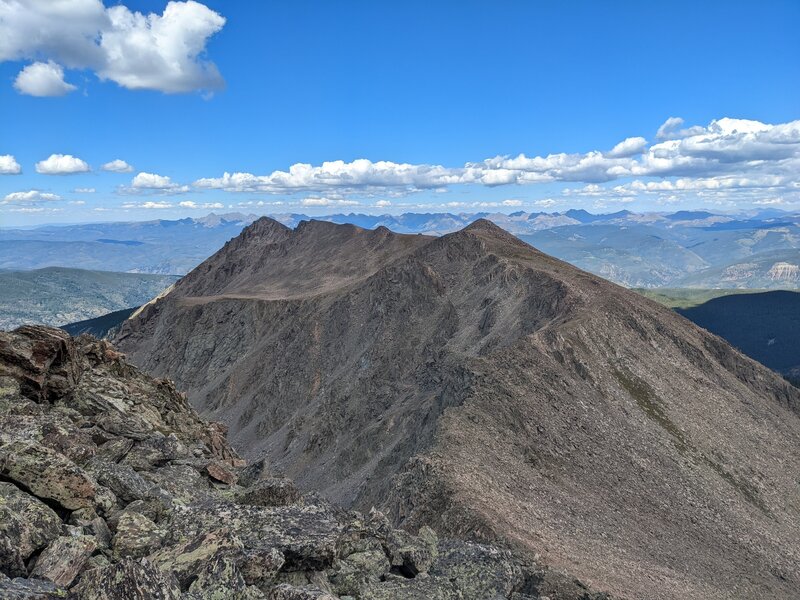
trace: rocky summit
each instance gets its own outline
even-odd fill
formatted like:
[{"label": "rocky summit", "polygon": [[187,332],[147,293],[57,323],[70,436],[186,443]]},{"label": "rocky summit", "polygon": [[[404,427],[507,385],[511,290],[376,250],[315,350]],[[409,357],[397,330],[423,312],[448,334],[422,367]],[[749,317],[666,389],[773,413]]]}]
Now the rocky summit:
[{"label": "rocky summit", "polygon": [[413,534],[392,528],[385,515],[373,510],[368,515],[342,510],[315,495],[303,495],[290,480],[275,475],[264,460],[248,465],[229,447],[223,426],[202,420],[170,381],[153,379],[131,366],[109,344],[86,336],[71,338],[64,331],[42,327],[24,327],[10,333],[0,332],[0,598],[6,599],[167,600],[240,600],[429,599],[600,600],[609,596],[593,593],[576,580],[513,558],[508,550],[485,544],[438,538],[432,529],[423,526]]},{"label": "rocky summit", "polygon": [[445,536],[510,547],[520,557],[542,562],[616,596],[640,600],[797,599],[800,580],[800,391],[721,340],[646,298],[543,254],[485,219],[439,238],[306,220],[292,229],[263,217],[125,323],[115,341],[132,362],[153,375],[173,378],[199,412],[229,425],[231,443],[247,457],[266,456],[305,492],[314,491],[349,508],[383,510],[393,525],[414,532],[426,526]]}]

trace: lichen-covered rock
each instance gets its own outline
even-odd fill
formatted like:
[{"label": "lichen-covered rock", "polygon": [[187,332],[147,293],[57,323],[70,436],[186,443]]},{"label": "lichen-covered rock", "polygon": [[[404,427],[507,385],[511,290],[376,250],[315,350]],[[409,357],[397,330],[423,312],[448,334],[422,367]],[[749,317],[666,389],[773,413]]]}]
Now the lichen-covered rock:
[{"label": "lichen-covered rock", "polygon": [[5,477],[23,486],[39,497],[54,501],[64,508],[72,510],[98,505],[98,484],[82,469],[66,457],[51,449],[35,443],[13,442],[0,447],[0,474]]},{"label": "lichen-covered rock", "polygon": [[265,595],[257,588],[248,586],[234,561],[229,558],[220,556],[204,564],[198,571],[189,589],[189,593],[184,596],[188,599],[207,600],[263,600]]},{"label": "lichen-covered rock", "polygon": [[126,558],[115,564],[86,571],[82,577],[80,582],[72,591],[73,595],[80,600],[108,600],[117,598],[127,600],[181,600],[181,594],[176,581],[173,577],[163,573],[144,559],[137,560]]},{"label": "lichen-covered rock", "polygon": [[274,587],[270,592],[268,598],[270,600],[339,600],[337,597],[321,590],[309,587],[298,587],[288,584],[281,584]]},{"label": "lichen-covered rock", "polygon": [[248,584],[256,586],[261,589],[267,589],[274,581],[277,574],[286,562],[282,552],[274,547],[263,546],[254,548],[245,549],[240,564],[240,568],[243,576]]},{"label": "lichen-covered rock", "polygon": [[[174,574],[182,588],[188,587],[192,580],[200,571],[204,565],[219,558],[231,558],[244,563],[243,546],[240,540],[233,535],[225,528],[202,533],[187,541],[162,548],[150,555],[149,560],[164,572]],[[282,557],[278,569],[282,563]]]},{"label": "lichen-covered rock", "polygon": [[48,580],[59,586],[69,587],[84,567],[88,559],[98,546],[94,537],[82,535],[75,537],[64,536],[57,539],[48,546],[36,560],[36,564],[31,573],[31,577]]},{"label": "lichen-covered rock", "polygon": [[510,552],[486,545],[468,542],[457,542],[447,541],[439,545],[436,559],[430,567],[429,572],[432,576],[437,576],[450,580],[465,598],[507,598],[522,585],[523,579],[522,571],[513,558]]},{"label": "lichen-covered rock", "polygon": [[25,563],[32,554],[45,546],[60,535],[61,528],[61,519],[51,508],[36,498],[22,491],[11,483],[0,482],[0,571],[13,577],[27,575]]},{"label": "lichen-covered rock", "polygon": [[343,529],[337,515],[327,507],[315,505],[296,505],[284,507],[254,507],[216,501],[201,503],[186,507],[176,507],[169,528],[171,535],[185,539],[213,529],[227,528],[241,540],[246,548],[274,547],[281,551],[285,558],[284,570],[322,570],[332,566]]},{"label": "lichen-covered rock", "polygon": [[28,579],[20,578],[8,579],[0,575],[0,597],[4,600],[49,600],[64,599],[68,597],[68,591],[49,581],[37,579]]},{"label": "lichen-covered rock", "polygon": [[100,459],[93,459],[86,464],[85,469],[102,485],[110,489],[124,506],[136,500],[141,500],[146,497],[151,486],[134,470],[130,466]]},{"label": "lichen-covered rock", "polygon": [[293,481],[285,478],[266,478],[258,481],[246,489],[237,496],[237,502],[244,505],[263,506],[284,506],[296,503],[301,500],[301,494],[295,485]]},{"label": "lichen-covered rock", "polygon": [[113,539],[113,551],[115,556],[119,558],[129,557],[134,558],[144,557],[158,549],[162,544],[166,534],[164,530],[160,528],[148,517],[133,511],[126,511],[120,518],[116,527],[116,533]]}]

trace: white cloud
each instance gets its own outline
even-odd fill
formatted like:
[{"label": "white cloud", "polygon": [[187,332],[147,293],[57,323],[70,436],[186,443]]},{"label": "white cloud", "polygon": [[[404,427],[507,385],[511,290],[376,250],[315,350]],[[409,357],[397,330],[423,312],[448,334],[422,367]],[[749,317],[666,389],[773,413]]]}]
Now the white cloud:
[{"label": "white cloud", "polygon": [[84,161],[71,155],[53,154],[45,160],[37,162],[35,166],[37,173],[51,175],[59,175],[81,173],[90,171],[89,165]]},{"label": "white cloud", "polygon": [[123,209],[166,209],[174,207],[171,203],[162,201],[146,201],[139,203],[131,202],[123,203],[122,206]]},{"label": "white cloud", "polygon": [[152,191],[161,192],[167,194],[175,194],[184,193],[189,191],[189,187],[178,184],[172,181],[170,177],[146,172],[139,172],[132,180],[131,187],[124,190],[128,193],[137,193],[145,191]]},{"label": "white cloud", "polygon": [[83,200],[74,200],[69,202],[70,205],[81,206],[86,204],[87,203]]},{"label": "white cloud", "polygon": [[17,174],[21,173],[21,167],[13,155],[0,155],[0,174]]},{"label": "white cloud", "polygon": [[507,199],[502,201],[502,205],[512,207],[518,207],[523,205],[523,201],[516,199]]},{"label": "white cloud", "polygon": [[104,171],[120,173],[133,172],[133,167],[125,161],[120,159],[116,159],[102,165],[101,168]]},{"label": "white cloud", "polygon": [[180,207],[192,209],[221,209],[225,206],[221,203],[201,203],[199,204],[193,201],[183,201],[179,203]]},{"label": "white cloud", "polygon": [[95,188],[76,188],[72,191],[75,193],[86,194],[93,193],[97,192]]},{"label": "white cloud", "polygon": [[309,197],[301,200],[300,204],[303,206],[317,207],[340,206],[353,206],[361,204],[358,201],[350,200],[326,198],[327,197]]},{"label": "white cloud", "polygon": [[162,14],[144,14],[119,5],[106,8],[101,0],[1,0],[0,5],[0,61],[37,60],[44,58],[55,65],[75,69],[92,69],[102,80],[110,80],[129,89],[146,89],[172,93],[220,89],[225,83],[214,64],[204,58],[208,39],[223,28],[226,18],[197,1],[168,2]]},{"label": "white cloud", "polygon": [[6,195],[3,200],[3,203],[8,204],[33,204],[41,202],[57,201],[62,199],[59,195],[51,193],[41,192],[37,190],[32,190],[24,192],[13,192]]},{"label": "white cloud", "polygon": [[612,158],[620,158],[633,156],[642,153],[647,146],[647,140],[642,137],[629,137],[615,145],[613,149],[605,154],[606,156]]},{"label": "white cloud", "polygon": [[540,207],[547,208],[551,207],[557,203],[555,200],[548,198],[547,199],[543,199],[535,201],[534,202],[533,204]]},{"label": "white cloud", "polygon": [[379,201],[375,202],[375,206],[379,208],[383,208],[391,206],[391,202],[388,200],[377,200]]},{"label": "white cloud", "polygon": [[54,97],[63,96],[77,89],[77,87],[64,81],[64,69],[53,61],[45,62],[36,62],[25,67],[20,71],[15,80],[13,86],[21,94],[39,97]]},{"label": "white cloud", "polygon": [[275,171],[268,175],[259,176],[248,173],[226,173],[220,178],[203,178],[194,182],[195,187],[203,189],[220,189],[228,191],[282,193],[334,190],[345,192],[354,190],[387,189],[393,188],[408,191],[434,188],[460,182],[459,174],[442,166],[417,165],[384,161],[373,162],[366,159],[358,159],[351,162],[337,161],[325,162],[316,167],[303,163],[294,164],[286,171]]},{"label": "white cloud", "polygon": [[681,129],[681,126],[685,123],[683,119],[679,117],[669,117],[659,128],[656,135],[657,139],[662,140],[678,139],[678,138],[691,136],[702,132],[703,128],[698,126],[691,127],[686,129]]}]

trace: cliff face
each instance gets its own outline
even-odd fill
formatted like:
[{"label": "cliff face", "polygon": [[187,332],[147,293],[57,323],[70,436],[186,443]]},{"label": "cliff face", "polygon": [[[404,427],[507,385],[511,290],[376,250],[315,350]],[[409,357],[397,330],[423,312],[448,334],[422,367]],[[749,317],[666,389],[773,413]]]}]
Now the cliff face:
[{"label": "cliff face", "polygon": [[230,425],[232,444],[249,457],[265,454],[304,488],[356,507],[383,506],[396,523],[411,529],[427,524],[443,534],[501,541],[596,585],[629,598],[793,598],[800,587],[800,415],[800,392],[723,342],[656,303],[546,256],[484,220],[439,239],[310,222],[292,231],[263,218],[125,325],[116,341],[134,362],[153,374],[173,376],[199,410]]},{"label": "cliff face", "polygon": [[340,596],[378,600],[432,598],[447,600],[470,598],[601,600],[605,597],[562,575],[514,559],[508,551],[487,545],[439,538],[425,526],[415,535],[392,528],[385,516],[374,510],[368,515],[344,511],[315,496],[303,496],[290,480],[275,476],[263,460],[246,466],[225,441],[223,427],[202,420],[167,380],[153,380],[125,362],[111,346],[88,337],[70,338],[60,330],[27,326],[11,333],[0,332],[0,598],[21,599],[70,598],[92,600],[207,600],[335,600]]}]

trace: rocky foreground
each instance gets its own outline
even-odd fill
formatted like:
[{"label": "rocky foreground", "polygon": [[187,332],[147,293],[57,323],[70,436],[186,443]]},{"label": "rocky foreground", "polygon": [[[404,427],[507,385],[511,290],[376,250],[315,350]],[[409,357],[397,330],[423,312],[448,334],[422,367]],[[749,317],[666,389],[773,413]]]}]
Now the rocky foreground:
[{"label": "rocky foreground", "polygon": [[506,550],[483,544],[439,539],[427,526],[414,535],[393,528],[377,510],[367,515],[344,511],[313,495],[302,496],[291,481],[274,475],[263,461],[246,466],[226,441],[223,426],[202,420],[169,381],[152,379],[130,365],[109,344],[86,336],[71,338],[59,329],[24,327],[10,333],[0,332],[0,598],[161,599],[244,599],[299,600],[347,598],[392,599],[544,599],[587,600],[607,598],[562,575],[517,560]]}]

